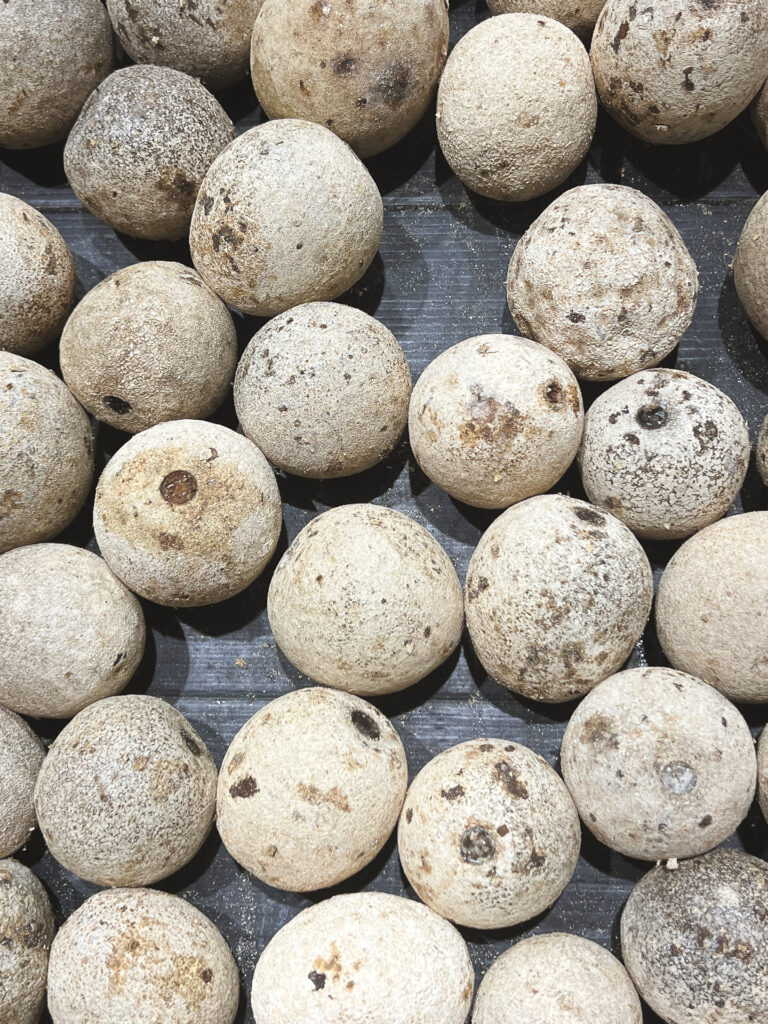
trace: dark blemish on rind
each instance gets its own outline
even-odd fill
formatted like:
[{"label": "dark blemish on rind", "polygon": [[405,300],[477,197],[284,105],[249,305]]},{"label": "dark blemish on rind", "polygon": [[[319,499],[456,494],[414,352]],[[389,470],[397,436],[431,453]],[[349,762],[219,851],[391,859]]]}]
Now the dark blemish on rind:
[{"label": "dark blemish on rind", "polygon": [[424,638],[428,639],[431,634],[432,631],[430,626],[426,626],[424,630],[424,634],[423,632]]},{"label": "dark blemish on rind", "polygon": [[213,973],[208,967],[201,972],[201,977],[204,983],[208,984],[212,981],[213,977]]},{"label": "dark blemish on rind", "polygon": [[187,747],[195,757],[201,755],[201,747],[189,733],[185,730],[181,730],[181,737]]},{"label": "dark blemish on rind", "polygon": [[723,726],[727,728],[728,722],[727,724],[727,720],[725,717],[721,717],[721,722]]},{"label": "dark blemish on rind", "polygon": [[544,396],[547,402],[553,405],[561,404],[563,400],[563,390],[557,381],[553,381],[546,385],[544,391]]},{"label": "dark blemish on rind", "polygon": [[587,719],[582,728],[581,735],[583,741],[605,749],[617,749],[619,745],[618,737],[614,731],[614,721],[606,715],[596,714]]},{"label": "dark blemish on rind", "polygon": [[713,819],[711,815],[707,814],[699,821],[698,826],[700,828],[705,828],[711,825]]},{"label": "dark blemish on rind", "polygon": [[479,826],[472,826],[463,833],[459,842],[460,853],[463,860],[471,864],[481,864],[485,863],[494,857],[496,852],[495,844],[488,830]]},{"label": "dark blemish on rind", "polygon": [[659,771],[662,784],[669,792],[679,796],[688,794],[694,789],[697,783],[697,777],[695,772],[687,762],[677,761],[663,766]]},{"label": "dark blemish on rind", "polygon": [[230,786],[229,791],[231,797],[236,798],[249,798],[254,796],[259,790],[255,780],[250,776],[246,776],[237,783]]},{"label": "dark blemish on rind", "polygon": [[509,831],[508,827],[506,825],[502,825],[497,828],[497,833],[501,838],[507,835]]},{"label": "dark blemish on rind", "polygon": [[166,502],[175,505],[185,504],[195,498],[198,489],[196,478],[188,472],[183,470],[176,470],[166,475],[162,481],[159,488],[161,495]]},{"label": "dark blemish on rind", "polygon": [[119,415],[126,415],[132,412],[132,407],[130,403],[116,396],[109,395],[103,397],[102,400],[103,404],[109,408],[110,410]]},{"label": "dark blemish on rind", "polygon": [[601,526],[605,525],[606,521],[605,517],[598,512],[594,510],[586,508],[577,508],[575,512],[576,517],[583,521],[595,526]]},{"label": "dark blemish on rind", "polygon": [[620,48],[621,43],[627,36],[629,29],[629,23],[625,21],[626,22],[622,22],[615,36],[611,46],[615,53],[618,53]]},{"label": "dark blemish on rind", "polygon": [[485,743],[480,745],[478,749],[482,752],[486,752],[493,749],[493,744],[489,743]]},{"label": "dark blemish on rind", "polygon": [[332,63],[332,68],[335,75],[342,77],[350,76],[355,70],[358,62],[356,58],[344,55],[338,58]]},{"label": "dark blemish on rind", "polygon": [[684,81],[682,85],[683,89],[689,92],[695,90],[695,84],[690,80],[690,76],[694,69],[692,65],[690,67],[683,69]]},{"label": "dark blemish on rind", "polygon": [[496,764],[496,774],[498,779],[502,784],[508,793],[518,799],[528,799],[529,795],[528,788],[515,769],[507,761],[503,761]]},{"label": "dark blemish on rind", "polygon": [[666,423],[668,416],[666,409],[662,406],[656,403],[652,403],[643,406],[639,409],[636,415],[636,420],[640,426],[646,429],[657,429],[661,427]]},{"label": "dark blemish on rind", "polygon": [[326,974],[315,971],[310,971],[308,975],[309,980],[313,983],[315,991],[323,989],[325,985]]},{"label": "dark blemish on rind", "polygon": [[201,203],[205,216],[209,215],[214,204],[214,197],[206,195],[201,198]]},{"label": "dark blemish on rind", "polygon": [[122,660],[124,660],[126,656],[124,652],[119,652],[113,662],[112,667],[114,668],[118,666]]},{"label": "dark blemish on rind", "polygon": [[441,792],[441,796],[448,801],[454,801],[465,794],[464,788],[459,784],[447,790],[443,789]]},{"label": "dark blemish on rind", "polygon": [[528,863],[529,866],[533,868],[538,868],[543,866],[546,862],[546,856],[535,848],[531,852]]},{"label": "dark blemish on rind", "polygon": [[378,740],[381,734],[379,726],[371,716],[364,712],[356,710],[351,713],[350,717],[353,725],[365,738],[372,740]]},{"label": "dark blemish on rind", "polygon": [[632,433],[628,433],[623,436],[624,440],[633,445],[639,445],[640,441],[637,435]]},{"label": "dark blemish on rind", "polygon": [[413,811],[410,807],[406,812],[405,818],[407,823],[409,824],[412,822],[413,816]]},{"label": "dark blemish on rind", "polygon": [[571,310],[567,316],[567,319],[573,323],[578,323],[585,322],[586,316],[582,314],[575,311]]},{"label": "dark blemish on rind", "polygon": [[387,106],[395,108],[402,104],[408,93],[411,81],[411,68],[406,62],[397,61],[384,71],[371,85],[371,93]]}]

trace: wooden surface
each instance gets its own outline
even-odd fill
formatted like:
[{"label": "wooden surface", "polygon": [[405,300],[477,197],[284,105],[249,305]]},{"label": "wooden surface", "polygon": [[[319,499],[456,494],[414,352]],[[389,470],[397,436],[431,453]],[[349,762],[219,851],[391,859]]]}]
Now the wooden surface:
[{"label": "wooden surface", "polygon": [[[368,162],[385,201],[385,230],[380,254],[363,280],[345,299],[382,319],[403,345],[415,379],[437,352],[467,337],[488,332],[513,332],[503,289],[508,262],[519,235],[562,189],[585,182],[607,181],[637,187],[661,204],[680,231],[699,267],[701,292],[695,319],[677,351],[664,362],[700,375],[727,392],[748,419],[752,439],[768,406],[768,350],[749,327],[735,293],[730,265],[741,228],[757,198],[768,186],[768,159],[745,116],[706,142],[682,148],[649,147],[637,142],[602,114],[590,156],[559,192],[526,204],[502,205],[467,193],[436,150],[432,111],[404,143]],[[323,483],[278,476],[284,505],[284,529],[274,563],[245,594],[211,608],[176,612],[144,603],[151,636],[143,664],[128,690],[163,696],[190,718],[218,764],[241,725],[269,700],[307,681],[282,657],[270,634],[264,605],[272,566],[308,520],[333,505],[366,500],[397,508],[426,526],[444,545],[463,580],[475,544],[495,514],[460,506],[422,476],[404,442],[386,463],[349,480]],[[486,677],[465,637],[459,651],[431,677],[405,692],[376,702],[393,719],[405,745],[412,777],[431,757],[452,744],[479,736],[502,737],[529,745],[555,766],[571,706],[536,705],[522,701]],[[255,961],[269,938],[302,908],[333,893],[368,888],[413,896],[400,870],[393,838],[371,866],[333,891],[299,897],[267,888],[236,865],[213,834],[193,862],[159,887],[187,897],[218,925],[233,951],[243,976],[239,1022],[252,1021],[247,994]],[[80,207],[63,177],[60,146],[29,153],[0,152],[0,188],[33,204],[56,224],[73,250],[79,275],[79,297],[116,269],[146,258],[190,260],[187,246],[144,243],[119,236]],[[493,934],[465,930],[479,978],[509,942],[534,932],[565,930],[593,939],[618,953],[618,918],[627,895],[647,866],[610,852],[585,832],[581,857],[574,878],[553,908],[524,926]],[[20,858],[34,869],[50,891],[59,923],[95,889],[57,867],[37,834]],[[262,119],[248,82],[225,93],[222,99],[241,132]],[[768,831],[756,808],[730,843],[762,856],[768,853]],[[487,14],[484,3],[466,0],[452,4],[452,43]],[[753,461],[735,511],[768,507]],[[60,539],[94,549],[89,506]],[[650,629],[638,645],[629,664],[665,663]],[[127,438],[114,430],[98,431],[99,467]],[[650,543],[647,548],[657,576],[676,545]],[[238,316],[240,343],[244,345],[262,322]],[[768,707],[745,711],[756,734],[768,718]],[[583,497],[576,472],[571,470],[558,488]],[[48,741],[56,734],[55,723],[32,723]],[[235,427],[231,401],[216,418]],[[588,403],[599,391],[587,386],[584,397]],[[43,360],[56,369],[55,349]]]}]

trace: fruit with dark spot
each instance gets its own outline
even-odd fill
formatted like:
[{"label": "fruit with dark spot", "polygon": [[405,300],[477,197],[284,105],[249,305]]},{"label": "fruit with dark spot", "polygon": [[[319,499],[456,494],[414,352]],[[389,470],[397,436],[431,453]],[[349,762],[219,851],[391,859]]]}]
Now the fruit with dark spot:
[{"label": "fruit with dark spot", "polygon": [[64,167],[71,186],[85,207],[115,229],[134,237],[171,241],[187,234],[199,186],[212,162],[234,137],[233,124],[217,100],[195,79],[176,70],[138,64],[114,72],[91,94],[69,136],[64,153]]},{"label": "fruit with dark spot", "polygon": [[[0,806],[4,810],[0,819],[0,857],[6,857],[14,853],[27,842],[36,825],[36,820],[33,796],[35,783],[45,755],[45,747],[25,721],[13,712],[0,705]],[[0,976],[6,977],[5,972],[0,970]]]},{"label": "fruit with dark spot", "polygon": [[486,929],[511,926],[539,914],[556,900],[571,877],[579,855],[580,835],[577,811],[561,779],[541,757],[518,743],[511,751],[505,740],[471,741],[446,749],[430,761],[410,784],[398,830],[398,849],[403,870],[420,898],[435,912],[463,926]]},{"label": "fruit with dark spot", "polygon": [[409,438],[415,456],[425,474],[457,500],[484,508],[502,508],[553,487],[571,463],[579,446],[583,423],[583,405],[577,381],[561,358],[529,340],[507,335],[486,335],[470,338],[444,351],[427,366],[414,388],[409,411]]},{"label": "fruit with dark spot", "polygon": [[733,272],[734,282],[739,298],[750,321],[755,328],[764,338],[768,338],[768,270],[765,263],[768,258],[768,195],[764,194],[754,206],[745,223],[741,233],[733,262]]},{"label": "fruit with dark spot", "polygon": [[239,730],[222,762],[217,799],[217,824],[222,840],[236,861],[267,884],[289,891],[306,892],[333,886],[361,870],[375,857],[395,828],[407,786],[407,766],[403,746],[394,728],[378,710],[358,697],[324,688],[302,688],[268,703]]},{"label": "fruit with dark spot", "polygon": [[356,4],[324,3],[318,8],[316,0],[264,0],[254,26],[251,51],[251,76],[259,102],[270,118],[293,117],[328,125],[362,157],[369,157],[395,144],[414,127],[428,108],[445,63],[449,37],[447,0],[357,0]]},{"label": "fruit with dark spot", "polygon": [[494,14],[530,12],[557,20],[585,39],[589,37],[603,5],[602,0],[488,0],[489,10]]},{"label": "fruit with dark spot", "polygon": [[[561,750],[562,774],[584,822],[600,841],[628,857],[653,860],[688,857],[707,852],[732,834],[747,814],[754,795],[756,778],[754,746],[749,728],[737,709],[712,687],[679,671],[659,667],[630,669],[610,677],[590,692],[576,709],[566,729]],[[611,743],[597,742],[595,722],[610,722]]]},{"label": "fruit with dark spot", "polygon": [[68,870],[86,880],[102,886],[149,885],[169,876],[193,859],[211,829],[215,809],[216,767],[202,740],[182,714],[159,697],[128,695],[106,698],[84,709],[60,732],[45,760],[35,788],[35,805],[39,824],[52,855]]},{"label": "fruit with dark spot", "polygon": [[0,993],[0,1019],[5,1024],[36,1024],[40,1021],[44,1005],[49,952],[54,933],[53,913],[47,893],[37,877],[26,867],[14,859],[0,860]]},{"label": "fruit with dark spot", "polygon": [[624,962],[641,996],[662,1019],[673,1024],[743,1024],[768,1020],[768,865],[763,861],[733,849],[719,850],[680,863],[674,870],[659,865],[651,870],[635,885],[621,917],[621,943]]}]

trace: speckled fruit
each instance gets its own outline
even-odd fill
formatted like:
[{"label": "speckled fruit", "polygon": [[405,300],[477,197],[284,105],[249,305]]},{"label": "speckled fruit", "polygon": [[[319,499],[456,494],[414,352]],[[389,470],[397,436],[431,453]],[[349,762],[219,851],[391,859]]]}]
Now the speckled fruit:
[{"label": "speckled fruit", "polygon": [[764,816],[768,821],[768,729],[763,729],[757,749],[757,759],[758,769],[757,790],[759,803]]},{"label": "speckled fruit", "polygon": [[417,682],[443,663],[459,643],[463,621],[461,588],[453,566],[443,548],[421,525],[399,512],[385,507],[357,504],[330,509],[309,523],[298,535],[281,560],[273,576],[268,593],[268,619],[281,651],[299,670],[317,682],[364,695],[378,695],[398,691]]},{"label": "speckled fruit", "polygon": [[194,78],[172,69],[137,64],[115,72],[91,94],[68,138],[64,154],[64,167],[71,186],[85,207],[116,230],[138,238],[173,240],[186,235],[200,184],[213,161],[235,136],[232,122],[216,99]]},{"label": "speckled fruit", "polygon": [[629,857],[654,860],[695,856],[712,849],[732,834],[748,812],[754,796],[756,780],[755,747],[747,724],[736,708],[714,688],[679,671],[658,667],[633,669],[616,674],[598,685],[577,707],[565,731],[561,753],[562,774],[584,822],[602,843]]},{"label": "speckled fruit", "polygon": [[732,121],[752,100],[765,79],[768,62],[768,10],[763,0],[742,0],[738,4],[716,0],[659,0],[643,8],[633,0],[608,0],[597,22],[591,48],[592,66],[601,102],[622,127],[647,142],[658,144],[690,143],[710,136]]},{"label": "speckled fruit", "polygon": [[68,321],[61,340],[60,357],[64,379],[77,398],[92,415],[114,427],[134,433],[168,420],[209,417],[226,397],[234,375],[237,359],[237,341],[234,323],[227,308],[195,271],[178,263],[149,261],[126,267],[105,279],[84,297]]},{"label": "speckled fruit", "polygon": [[244,590],[261,574],[275,550],[281,527],[281,501],[275,478],[264,456],[252,442],[224,426],[201,421],[181,420],[158,425],[135,436],[112,457],[98,482],[94,510],[94,529],[101,553],[114,573],[132,590],[151,601],[176,607],[205,605],[221,601]]},{"label": "speckled fruit", "polygon": [[[34,790],[36,780],[45,755],[45,749],[42,743],[24,720],[5,707],[0,706],[0,805],[2,812],[0,819],[0,857],[7,857],[24,845],[35,827]],[[0,984],[0,1008],[2,1008],[2,996],[3,984]],[[0,966],[0,982],[5,977]],[[2,888],[0,873],[0,893]]]},{"label": "speckled fruit", "polygon": [[146,625],[140,603],[113,574],[103,560],[87,550],[64,544],[38,544],[13,549],[0,558],[0,702],[22,714],[55,718],[71,717],[90,703],[123,691],[143,658]]},{"label": "speckled fruit", "polygon": [[0,1018],[4,1024],[38,1024],[43,1010],[49,952],[54,933],[54,920],[49,898],[43,886],[30,870],[15,860],[0,860]]},{"label": "speckled fruit", "polygon": [[13,196],[0,193],[0,320],[3,326],[0,338],[0,349],[30,357],[57,338],[73,304],[75,295],[76,273],[71,255],[63,238],[51,222],[35,209]]},{"label": "speckled fruit", "polygon": [[0,553],[17,546],[48,540],[62,531],[76,516],[86,499],[92,480],[94,460],[92,431],[88,418],[62,381],[49,370],[21,356],[0,351]]},{"label": "speckled fruit", "polygon": [[698,276],[695,264],[674,225],[653,201],[636,190],[619,185],[596,184],[573,188],[558,198],[534,221],[517,244],[509,266],[507,292],[509,308],[520,332],[556,351],[579,377],[590,380],[610,380],[623,377],[659,362],[675,347],[691,322],[698,294]]},{"label": "speckled fruit", "polygon": [[15,149],[27,149],[50,144],[65,138],[89,94],[110,71],[113,60],[113,39],[109,19],[100,0],[4,0],[0,9],[0,146]]},{"label": "speckled fruit", "polygon": [[756,466],[759,473],[764,484],[768,487],[768,415],[766,415],[761,426],[756,443],[755,452]]},{"label": "speckled fruit", "polygon": [[306,477],[325,479],[351,475],[372,467],[391,452],[405,429],[412,382],[407,360],[395,337],[383,324],[356,308],[334,303],[309,303],[281,313],[259,330],[246,348],[238,368],[234,389],[236,411],[244,433],[258,444],[271,463],[284,471]]},{"label": "speckled fruit", "polygon": [[669,562],[659,583],[655,613],[658,636],[667,657],[674,667],[703,679],[737,702],[763,702],[768,700],[768,630],[765,623],[768,606],[768,512],[762,511],[728,517],[706,528],[685,542]]},{"label": "speckled fruit", "polygon": [[548,702],[566,701],[582,695],[622,666],[642,632],[651,609],[652,577],[650,564],[638,541],[620,521],[582,501],[559,494],[533,497],[505,511],[483,535],[470,562],[465,591],[467,625],[476,652],[486,672],[504,686],[527,697]]},{"label": "speckled fruit", "polygon": [[52,944],[48,977],[48,1004],[54,1024],[124,1024],[233,1024],[239,999],[238,972],[233,958],[220,932],[206,916],[180,897],[149,889],[100,891],[85,901],[63,925]]},{"label": "speckled fruit", "polygon": [[492,964],[479,987],[471,1024],[618,1024],[642,1024],[642,1009],[637,993],[624,967],[609,951],[595,943],[575,935],[560,933],[533,935],[513,945]]},{"label": "speckled fruit", "polygon": [[738,296],[753,326],[764,337],[768,337],[768,268],[766,264],[768,260],[768,193],[765,193],[754,206],[742,229],[733,263],[734,282]]},{"label": "speckled fruit", "polygon": [[449,35],[447,0],[360,0],[354,5],[301,0],[264,0],[254,26],[251,51],[251,75],[258,100],[270,118],[298,117],[326,125],[364,157],[371,156],[395,144],[415,126],[425,112],[437,86],[447,55]]},{"label": "speckled fruit", "polygon": [[509,927],[534,917],[555,902],[571,878],[579,856],[580,830],[577,811],[559,775],[537,754],[526,747],[503,740],[474,739],[439,753],[420,771],[409,787],[398,829],[398,849],[402,868],[419,897],[434,911],[462,926],[484,929]]},{"label": "speckled fruit", "polygon": [[743,1024],[768,1020],[768,864],[736,850],[719,850],[681,863],[674,871],[662,866],[655,867],[638,882],[625,905],[621,920],[621,943],[624,962],[642,997],[668,1024]]},{"label": "speckled fruit", "polygon": [[52,855],[66,868],[85,880],[104,886],[151,884],[170,875],[189,861],[201,847],[213,822],[217,771],[205,745],[185,717],[162,699],[148,696],[128,695],[107,698],[81,711],[61,732],[46,757],[35,788],[35,805],[39,824]]},{"label": "speckled fruit", "polygon": [[454,927],[419,903],[381,892],[362,892],[337,896],[302,911],[273,937],[258,960],[253,978],[252,1005],[256,1024],[296,1024],[300,1021],[315,1024],[338,1024],[341,1020],[379,1024],[464,1024],[473,995],[474,974],[465,942]]},{"label": "speckled fruit", "polygon": [[447,163],[467,187],[480,194],[498,200],[522,201],[544,194],[563,182],[585,157],[594,133],[597,111],[595,88],[586,50],[575,35],[556,20],[529,13],[501,15],[478,24],[459,41],[448,60],[439,86],[437,108],[437,135]]},{"label": "speckled fruit", "polygon": [[375,257],[383,231],[383,207],[379,191],[364,165],[344,143],[325,127],[300,120],[285,119],[262,124],[236,139],[213,164],[204,181],[192,219],[190,245],[194,264],[211,288],[233,307],[258,316],[272,316],[305,302],[335,299],[359,280]]},{"label": "speckled fruit", "polygon": [[311,891],[335,885],[365,867],[376,855],[394,830],[406,791],[408,771],[403,744],[391,724],[376,708],[356,696],[323,688],[295,690],[269,703],[243,726],[233,740],[223,762],[218,784],[217,826],[225,846],[239,864],[272,886],[291,891]]},{"label": "speckled fruit", "polygon": [[192,0],[107,0],[107,8],[116,33],[126,53],[138,63],[171,67],[202,80],[209,88],[220,89],[235,83],[247,74],[250,39],[256,14],[263,0]]},{"label": "speckled fruit", "polygon": [[551,488],[574,460],[581,438],[584,416],[579,384],[561,358],[536,343],[507,335],[485,335],[468,339],[442,352],[425,370],[414,388],[409,415],[410,444],[423,473],[459,501],[485,508],[502,508]]},{"label": "speckled fruit", "polygon": [[603,0],[488,0],[488,7],[491,13],[496,15],[510,13],[530,12],[557,20],[582,37],[589,37],[603,5]]},{"label": "speckled fruit", "polygon": [[764,147],[768,149],[768,90],[765,85],[760,90],[751,105],[750,110],[753,123],[758,136]]},{"label": "speckled fruit", "polygon": [[593,504],[609,510],[639,536],[652,539],[675,539],[685,537],[722,517],[736,496],[744,480],[750,456],[749,429],[735,404],[722,392],[702,379],[681,371],[661,368],[646,370],[616,384],[599,396],[587,412],[579,461],[584,489]]}]

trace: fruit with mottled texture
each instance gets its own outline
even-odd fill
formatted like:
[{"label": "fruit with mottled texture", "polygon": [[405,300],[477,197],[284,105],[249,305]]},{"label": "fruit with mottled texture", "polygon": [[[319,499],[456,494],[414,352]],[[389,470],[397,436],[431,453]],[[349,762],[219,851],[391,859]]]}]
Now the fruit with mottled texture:
[{"label": "fruit with mottled texture", "polygon": [[734,284],[740,300],[749,319],[756,330],[764,337],[768,337],[768,270],[766,266],[768,259],[768,193],[765,193],[754,206],[747,219],[740,235],[733,263]]},{"label": "fruit with mottled texture", "polygon": [[49,951],[54,934],[53,912],[47,893],[38,879],[27,867],[12,859],[0,860],[0,1018],[4,1024],[38,1024],[44,1007]]},{"label": "fruit with mottled texture", "polygon": [[[35,828],[34,786],[46,752],[43,744],[24,720],[4,706],[0,706],[0,807],[2,811],[0,818],[0,857],[8,857],[24,845]],[[0,980],[4,975],[0,967]]]}]

